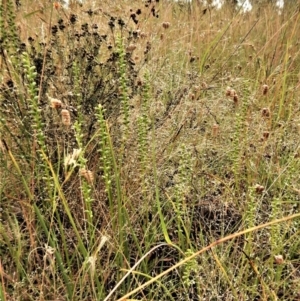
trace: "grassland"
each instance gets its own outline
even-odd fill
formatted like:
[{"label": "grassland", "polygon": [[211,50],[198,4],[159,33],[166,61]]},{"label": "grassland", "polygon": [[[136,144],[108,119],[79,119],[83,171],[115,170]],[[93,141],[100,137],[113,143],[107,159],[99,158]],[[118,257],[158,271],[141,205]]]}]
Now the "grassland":
[{"label": "grassland", "polygon": [[300,300],[300,148],[300,105],[299,6],[293,0],[281,13],[271,4],[261,4],[248,13],[243,13],[228,5],[219,10],[196,2],[185,4],[166,1],[102,1],[98,6],[88,1],[81,5],[72,2],[68,10],[54,1],[1,1],[0,122],[0,301],[129,300]]}]

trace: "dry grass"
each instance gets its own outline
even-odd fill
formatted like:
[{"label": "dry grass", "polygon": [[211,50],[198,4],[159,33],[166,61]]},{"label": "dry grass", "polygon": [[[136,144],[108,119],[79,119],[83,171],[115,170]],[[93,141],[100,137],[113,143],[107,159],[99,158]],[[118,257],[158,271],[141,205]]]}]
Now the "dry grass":
[{"label": "dry grass", "polygon": [[[127,272],[142,258],[141,262],[116,289],[111,300],[120,298],[149,280],[149,284],[134,294],[134,300],[299,300],[299,218],[295,214],[299,212],[299,135],[300,129],[299,108],[300,65],[299,48],[299,10],[291,4],[280,14],[270,5],[262,5],[246,15],[226,4],[220,11],[198,2],[184,5],[167,1],[119,1],[112,5],[110,1],[101,1],[101,5],[72,3],[69,9],[46,2],[23,1],[18,9],[11,0],[1,3],[1,57],[0,162],[1,166],[0,203],[0,300],[103,300]],[[196,257],[194,253],[209,245],[208,252]],[[280,218],[285,223],[273,222],[267,227],[260,225]],[[179,262],[175,269],[160,274]]]}]

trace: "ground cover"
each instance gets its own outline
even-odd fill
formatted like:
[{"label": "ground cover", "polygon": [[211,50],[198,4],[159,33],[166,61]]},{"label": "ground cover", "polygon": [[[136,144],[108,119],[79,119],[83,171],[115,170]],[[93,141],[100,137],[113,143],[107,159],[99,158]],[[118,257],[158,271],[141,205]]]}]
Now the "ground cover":
[{"label": "ground cover", "polygon": [[82,4],[71,2],[69,8],[62,7],[59,2],[1,1],[0,143],[0,300],[275,300],[300,300],[300,254],[299,225],[300,183],[299,179],[300,153],[299,147],[300,109],[299,7],[294,2],[280,11],[271,3],[262,3],[246,13],[227,3],[220,10],[202,2],[182,3],[166,1],[101,1],[101,5],[87,1]]}]

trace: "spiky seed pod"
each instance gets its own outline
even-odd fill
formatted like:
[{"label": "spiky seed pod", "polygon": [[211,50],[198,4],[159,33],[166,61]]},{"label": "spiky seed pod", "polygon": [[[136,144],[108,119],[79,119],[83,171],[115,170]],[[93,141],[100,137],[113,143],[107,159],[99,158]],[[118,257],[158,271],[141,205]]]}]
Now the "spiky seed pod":
[{"label": "spiky seed pod", "polygon": [[265,84],[262,86],[262,90],[264,96],[265,95],[267,94],[269,90],[269,86]]},{"label": "spiky seed pod", "polygon": [[81,169],[80,170],[80,175],[85,178],[87,182],[91,184],[94,180],[93,172],[87,169],[83,168]]},{"label": "spiky seed pod", "polygon": [[62,122],[64,125],[69,126],[71,123],[71,119],[70,112],[68,110],[64,109],[61,112]]},{"label": "spiky seed pod", "polygon": [[270,112],[269,108],[263,108],[261,112],[262,117],[269,118],[270,116]]}]

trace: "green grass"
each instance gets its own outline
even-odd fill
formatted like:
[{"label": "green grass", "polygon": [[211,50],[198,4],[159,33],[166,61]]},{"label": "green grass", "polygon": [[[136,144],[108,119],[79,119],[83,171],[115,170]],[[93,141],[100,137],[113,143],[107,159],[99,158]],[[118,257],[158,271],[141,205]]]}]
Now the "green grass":
[{"label": "green grass", "polygon": [[244,15],[227,4],[220,11],[196,2],[187,4],[166,2],[119,1],[113,6],[106,0],[96,10],[88,0],[82,7],[74,2],[68,10],[49,3],[38,4],[29,0],[16,7],[14,0],[1,1],[0,31],[1,35],[0,110],[0,300],[265,300],[300,300],[300,272],[299,207],[300,201],[299,96],[300,78],[299,35],[299,11],[295,5],[289,5],[279,14],[275,7],[266,3]]}]

